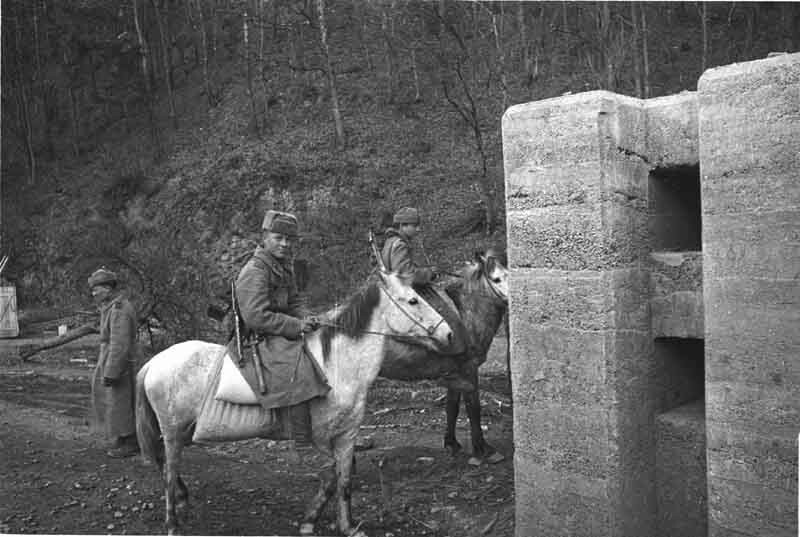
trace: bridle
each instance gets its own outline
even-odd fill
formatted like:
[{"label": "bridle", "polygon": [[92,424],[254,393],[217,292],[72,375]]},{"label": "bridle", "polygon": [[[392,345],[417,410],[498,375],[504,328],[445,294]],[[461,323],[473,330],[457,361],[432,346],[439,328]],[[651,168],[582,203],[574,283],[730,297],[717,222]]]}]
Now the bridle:
[{"label": "bridle", "polygon": [[502,302],[507,304],[508,298],[503,296],[496,288],[494,284],[491,280],[488,273],[488,259],[484,257],[480,257],[483,262],[483,277],[485,280],[494,297]]},{"label": "bridle", "polygon": [[[445,322],[445,318],[440,315],[440,321],[434,325],[426,326],[404,308],[402,304],[389,292],[381,277],[381,282],[378,287],[400,311],[417,326],[423,329],[430,337],[434,334],[441,324]],[[374,331],[362,329],[361,333],[406,339],[410,339],[415,336],[405,336],[388,332]],[[319,325],[335,328],[343,328],[345,327],[329,321],[319,320]]]}]

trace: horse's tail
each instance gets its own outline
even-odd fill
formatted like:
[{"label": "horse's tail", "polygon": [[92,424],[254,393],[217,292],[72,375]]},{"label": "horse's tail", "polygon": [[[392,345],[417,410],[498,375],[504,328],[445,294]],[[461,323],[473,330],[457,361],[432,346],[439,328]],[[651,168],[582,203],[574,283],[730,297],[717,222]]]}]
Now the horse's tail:
[{"label": "horse's tail", "polygon": [[148,369],[148,363],[138,372],[136,383],[136,426],[138,442],[143,455],[148,459],[156,463],[161,471],[164,464],[164,447],[161,438],[161,432],[156,415],[147,397],[144,380]]}]

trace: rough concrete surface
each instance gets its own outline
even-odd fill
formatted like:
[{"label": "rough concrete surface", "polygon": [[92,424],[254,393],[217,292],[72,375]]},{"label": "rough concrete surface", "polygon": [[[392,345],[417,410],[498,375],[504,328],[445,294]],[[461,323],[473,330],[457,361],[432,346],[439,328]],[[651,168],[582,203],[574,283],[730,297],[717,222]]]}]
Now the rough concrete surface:
[{"label": "rough concrete surface", "polygon": [[707,348],[706,409],[708,446],[709,536],[729,535],[732,529],[750,536],[787,536],[796,534],[797,512],[797,462],[794,448],[800,421],[800,376],[796,365],[800,340],[797,329],[800,325],[799,256],[797,225],[800,209],[800,185],[797,180],[800,159],[800,53],[708,70],[698,82],[703,215],[705,323]]},{"label": "rough concrete surface", "polygon": [[658,508],[658,537],[684,536],[689,537],[698,537],[705,536],[707,532],[706,469],[706,451],[704,401],[700,399],[657,416],[657,446],[656,465]]}]

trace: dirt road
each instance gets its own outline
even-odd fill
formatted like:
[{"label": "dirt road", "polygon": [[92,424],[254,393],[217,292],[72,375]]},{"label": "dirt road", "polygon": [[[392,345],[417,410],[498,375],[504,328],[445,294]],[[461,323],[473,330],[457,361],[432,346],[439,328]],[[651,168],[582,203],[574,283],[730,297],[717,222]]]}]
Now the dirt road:
[{"label": "dirt road", "polygon": [[[0,533],[68,533],[146,534],[163,533],[164,508],[160,478],[152,465],[145,465],[140,458],[121,460],[107,458],[89,420],[89,374],[94,351],[91,340],[38,355],[36,362],[17,363],[5,342],[0,348],[6,354],[0,365]],[[508,458],[497,464],[468,465],[468,453],[452,459],[442,448],[445,409],[436,401],[444,392],[432,383],[405,384],[379,379],[370,393],[367,415],[361,434],[374,440],[374,448],[358,453],[353,498],[353,518],[369,536],[506,537],[513,535],[512,417],[496,403],[509,400],[502,370],[490,361],[482,377],[485,435]],[[314,465],[287,464],[285,445],[261,439],[205,447],[193,446],[186,451],[183,476],[190,488],[191,508],[183,529],[186,534],[294,535],[307,500],[316,492],[317,482]],[[458,438],[468,452],[469,435],[463,410],[458,429]],[[333,510],[329,508],[318,531],[336,532],[324,526],[334,522]]]}]

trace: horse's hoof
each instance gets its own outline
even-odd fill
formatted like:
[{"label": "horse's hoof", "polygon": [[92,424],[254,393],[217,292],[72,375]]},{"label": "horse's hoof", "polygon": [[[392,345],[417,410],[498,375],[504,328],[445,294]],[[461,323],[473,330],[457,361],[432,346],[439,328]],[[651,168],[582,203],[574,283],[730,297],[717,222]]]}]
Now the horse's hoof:
[{"label": "horse's hoof", "polygon": [[454,457],[460,453],[462,449],[462,447],[458,442],[454,442],[450,443],[446,442],[444,446],[450,453],[450,455]]},{"label": "horse's hoof", "polygon": [[505,460],[505,456],[498,452],[494,452],[486,459],[488,463],[493,464],[495,464],[501,462]]},{"label": "horse's hoof", "polygon": [[299,530],[299,534],[302,536],[310,536],[314,535],[314,525],[315,524],[306,522],[301,524]]}]

